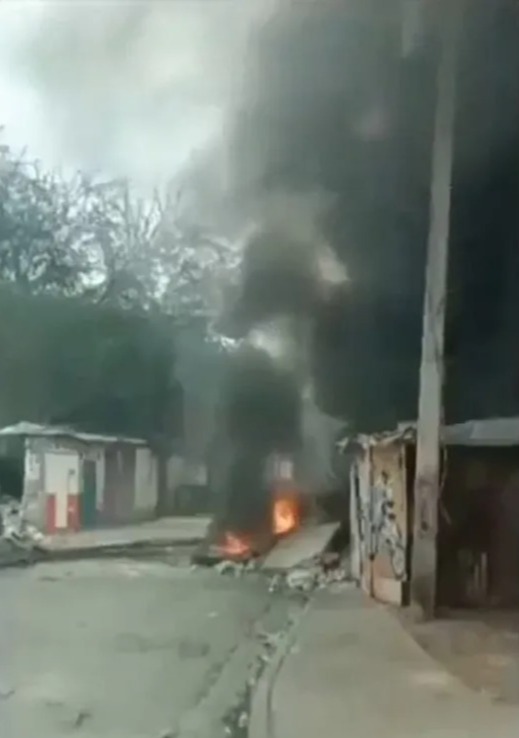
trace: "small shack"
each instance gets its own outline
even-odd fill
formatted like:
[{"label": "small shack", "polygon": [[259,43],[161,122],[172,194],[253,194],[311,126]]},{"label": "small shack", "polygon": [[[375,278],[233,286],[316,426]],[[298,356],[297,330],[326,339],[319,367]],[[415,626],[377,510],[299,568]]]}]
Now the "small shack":
[{"label": "small shack", "polygon": [[153,518],[156,514],[158,495],[158,464],[155,455],[144,440],[106,436],[79,432],[69,428],[47,426],[23,422],[0,430],[0,493],[20,500],[26,520],[46,533],[69,532],[98,527],[126,524]]},{"label": "small shack", "polygon": [[[442,462],[440,498],[438,508],[437,564],[437,606],[445,608],[512,607],[519,605],[519,418],[499,418],[472,421],[445,427],[442,433]],[[350,513],[352,560],[352,573],[363,589],[377,599],[396,604],[408,604],[413,540],[413,492],[416,452],[416,424],[401,424],[396,430],[348,439],[341,446],[352,455]]]}]

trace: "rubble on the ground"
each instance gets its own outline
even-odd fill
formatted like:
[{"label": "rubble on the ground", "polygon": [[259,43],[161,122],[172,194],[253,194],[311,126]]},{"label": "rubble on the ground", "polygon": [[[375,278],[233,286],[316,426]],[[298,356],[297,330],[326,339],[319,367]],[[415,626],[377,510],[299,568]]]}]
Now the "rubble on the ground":
[{"label": "rubble on the ground", "polygon": [[0,540],[1,544],[0,559],[7,559],[11,560],[13,549],[27,553],[32,551],[41,546],[44,540],[44,536],[33,526],[27,523],[23,515],[23,510],[18,500],[8,497],[3,497],[0,501]]},{"label": "rubble on the ground", "polygon": [[223,559],[214,566],[214,570],[218,573],[224,575],[228,575],[237,577],[242,575],[243,573],[248,572],[256,571],[257,567],[257,559],[252,558],[247,561],[235,561],[231,559]]},{"label": "rubble on the ground", "polygon": [[307,564],[293,569],[283,574],[279,573],[275,574],[271,579],[269,587],[270,591],[275,591],[285,588],[304,593],[309,593],[318,589],[323,589],[332,584],[349,580],[348,572],[345,566],[338,565],[334,568],[330,568],[324,567],[321,561],[312,561]]},{"label": "rubble on the ground", "polygon": [[214,569],[218,574],[225,575],[239,576],[244,570],[244,565],[233,561],[224,559],[215,565]]},{"label": "rubble on the ground", "polygon": [[247,728],[249,721],[249,715],[246,711],[242,711],[238,719],[238,723],[237,724],[238,728],[243,730],[243,729]]},{"label": "rubble on the ground", "polygon": [[[321,554],[291,569],[274,573],[269,580],[269,589],[271,593],[285,589],[303,593],[309,593],[319,589],[323,589],[333,584],[348,581],[349,577],[349,569],[347,565],[347,560],[343,558],[339,552],[326,551]],[[252,559],[246,562],[239,562],[228,559],[224,559],[214,566],[214,570],[222,575],[238,577],[248,572],[259,570],[259,563],[257,559]]]},{"label": "rubble on the ground", "polygon": [[267,651],[276,651],[280,645],[283,637],[283,632],[276,632],[272,633],[268,632],[258,632],[257,635],[258,640],[260,641]]}]

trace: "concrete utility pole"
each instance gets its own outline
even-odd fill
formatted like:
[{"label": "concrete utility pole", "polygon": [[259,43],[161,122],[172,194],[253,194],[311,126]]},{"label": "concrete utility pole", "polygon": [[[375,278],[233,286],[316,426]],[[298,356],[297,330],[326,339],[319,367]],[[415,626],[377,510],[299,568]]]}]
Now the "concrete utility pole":
[{"label": "concrete utility pole", "polygon": [[436,589],[438,506],[440,491],[440,437],[443,415],[444,341],[452,174],[458,44],[463,12],[463,0],[443,0],[440,17],[441,31],[437,85],[437,98],[432,161],[429,234],[427,250],[418,422],[416,472],[414,494],[414,526],[411,580],[411,600],[421,607],[426,617],[433,617],[436,603]]}]

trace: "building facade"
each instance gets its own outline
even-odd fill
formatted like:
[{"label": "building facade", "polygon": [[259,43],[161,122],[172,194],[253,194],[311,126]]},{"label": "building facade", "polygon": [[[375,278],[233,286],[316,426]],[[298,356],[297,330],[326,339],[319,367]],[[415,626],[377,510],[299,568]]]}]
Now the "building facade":
[{"label": "building facade", "polygon": [[[441,490],[437,508],[438,524],[436,549],[435,608],[514,607],[519,606],[519,418],[510,417],[471,421],[445,427],[442,432]],[[352,455],[351,472],[350,522],[352,574],[364,591],[380,601],[401,605],[409,604],[414,520],[414,485],[416,450],[416,429],[413,423],[388,432],[348,439],[344,446]]]},{"label": "building facade", "polygon": [[155,518],[158,498],[158,460],[144,440],[77,433],[71,430],[22,423],[0,431],[1,440],[17,438],[23,465],[22,485],[19,495],[26,520],[46,533],[70,532],[97,527],[127,524]]}]

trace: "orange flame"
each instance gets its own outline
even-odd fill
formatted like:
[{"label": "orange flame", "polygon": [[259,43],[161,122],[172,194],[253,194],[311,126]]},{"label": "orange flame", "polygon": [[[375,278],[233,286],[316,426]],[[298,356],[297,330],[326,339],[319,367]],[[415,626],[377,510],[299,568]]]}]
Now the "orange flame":
[{"label": "orange flame", "polygon": [[224,554],[230,557],[241,557],[250,553],[250,546],[244,539],[230,532],[226,532],[224,538],[221,548]]},{"label": "orange flame", "polygon": [[282,535],[288,533],[298,527],[299,523],[299,511],[297,502],[293,497],[286,496],[277,498],[274,502],[273,509],[273,532],[277,535]]}]

